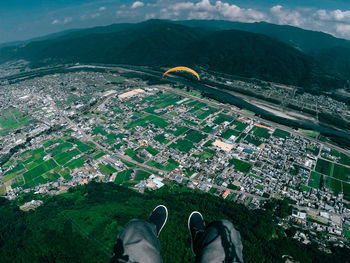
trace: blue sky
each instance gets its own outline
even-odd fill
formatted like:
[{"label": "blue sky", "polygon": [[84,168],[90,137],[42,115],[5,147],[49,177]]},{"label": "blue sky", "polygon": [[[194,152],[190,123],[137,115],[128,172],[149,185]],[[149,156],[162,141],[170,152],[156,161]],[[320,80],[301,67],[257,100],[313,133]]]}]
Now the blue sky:
[{"label": "blue sky", "polygon": [[326,32],[338,37],[350,39],[350,0],[219,0],[131,0],[103,0],[99,1],[93,0],[0,0],[0,43],[27,39],[73,28],[84,28],[122,22],[137,22],[152,18],[183,20],[184,19],[219,19],[244,22],[255,22],[264,21],[277,24],[287,24],[313,30]]}]

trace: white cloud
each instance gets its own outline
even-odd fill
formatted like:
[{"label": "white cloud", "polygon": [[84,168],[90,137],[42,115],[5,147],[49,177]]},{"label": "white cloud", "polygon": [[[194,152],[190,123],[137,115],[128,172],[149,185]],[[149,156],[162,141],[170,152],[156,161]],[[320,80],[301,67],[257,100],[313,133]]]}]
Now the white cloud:
[{"label": "white cloud", "polygon": [[350,24],[335,24],[335,29],[339,36],[346,38],[350,38]]},{"label": "white cloud", "polygon": [[89,15],[92,17],[90,18],[94,18],[92,19],[96,18],[100,16],[100,13],[96,13]]},{"label": "white cloud", "polygon": [[350,23],[350,11],[342,11],[338,9],[336,10],[325,10],[321,9],[323,10],[318,10],[314,15],[315,18],[324,21],[330,21],[345,22]]},{"label": "white cloud", "polygon": [[267,20],[266,16],[261,12],[255,9],[250,9],[240,8],[239,6],[220,1],[216,1],[215,4],[211,4],[210,0],[202,0],[196,3],[188,2],[180,2],[169,6],[169,9],[179,11],[188,11],[188,19],[221,19],[234,20],[244,22],[254,22],[258,21]]},{"label": "white cloud", "polygon": [[305,19],[299,11],[287,9],[280,5],[276,5],[276,6],[271,7],[270,11],[272,16],[272,21],[277,21],[275,22],[282,25],[286,25],[299,26],[303,25],[306,19]]},{"label": "white cloud", "polygon": [[59,23],[59,21],[60,20],[56,19],[52,21],[52,24],[55,25]]},{"label": "white cloud", "polygon": [[100,12],[107,10],[106,9],[106,7],[102,6],[98,9]]},{"label": "white cloud", "polygon": [[63,20],[63,24],[66,24],[72,21],[72,17],[67,17]]},{"label": "white cloud", "polygon": [[[292,8],[279,4],[265,8],[243,8],[237,4],[233,4],[234,0],[155,0],[147,4],[145,0],[135,1],[130,5],[121,4],[116,12],[117,17],[124,21],[139,21],[154,18],[179,20],[186,19],[211,19],[226,20],[242,22],[257,22],[264,21],[276,24],[296,26],[306,29],[327,32],[339,37],[350,38],[349,28],[350,26],[350,10],[326,10],[307,7],[298,7]],[[59,23],[62,24],[62,18]],[[102,15],[101,11],[98,12]]]},{"label": "white cloud", "polygon": [[139,7],[143,7],[144,5],[144,3],[140,1],[138,1],[134,2],[131,6],[132,9],[134,9]]},{"label": "white cloud", "polygon": [[156,17],[156,14],[154,13],[149,13],[151,14],[146,14],[145,16],[145,20],[147,20],[152,19]]}]

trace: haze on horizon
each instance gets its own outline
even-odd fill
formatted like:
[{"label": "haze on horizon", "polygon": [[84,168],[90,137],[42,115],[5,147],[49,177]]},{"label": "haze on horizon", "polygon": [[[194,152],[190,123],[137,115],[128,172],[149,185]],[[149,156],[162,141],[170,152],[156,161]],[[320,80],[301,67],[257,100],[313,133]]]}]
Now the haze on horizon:
[{"label": "haze on horizon", "polygon": [[350,3],[346,0],[266,0],[262,1],[254,0],[175,0],[122,0],[71,0],[51,1],[39,0],[33,1],[19,0],[0,1],[0,43],[23,40],[74,28],[82,28],[128,22],[138,22],[154,18],[161,19],[181,20],[194,19],[216,19],[243,22],[258,22],[263,21],[276,24],[297,26],[306,29],[325,32],[340,38],[350,39]]}]

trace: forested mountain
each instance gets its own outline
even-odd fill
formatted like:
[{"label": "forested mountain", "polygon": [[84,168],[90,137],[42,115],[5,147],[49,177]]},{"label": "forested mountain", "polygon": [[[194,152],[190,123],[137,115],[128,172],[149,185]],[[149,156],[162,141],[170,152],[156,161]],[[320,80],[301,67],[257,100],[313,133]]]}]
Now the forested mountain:
[{"label": "forested mountain", "polygon": [[187,20],[185,21],[176,21],[176,23],[188,26],[195,28],[200,27],[210,28],[213,30],[230,30],[232,29],[245,31],[259,34],[263,34],[289,45],[311,56],[323,65],[328,72],[345,78],[350,80],[350,41],[334,37],[332,35],[321,32],[306,30],[297,27],[285,25],[277,25],[264,22],[250,23],[245,23],[215,20]]},{"label": "forested mountain", "polygon": [[160,235],[162,248],[161,253],[165,263],[194,262],[190,246],[190,238],[187,227],[187,220],[190,213],[195,210],[202,212],[204,219],[208,222],[219,219],[229,219],[241,233],[243,246],[243,256],[245,261],[250,263],[259,262],[286,262],[281,256],[286,255],[292,256],[296,261],[310,263],[343,262],[350,251],[340,248],[332,248],[332,254],[327,254],[318,250],[317,245],[304,245],[290,237],[296,232],[294,228],[284,229],[278,225],[276,219],[288,215],[289,211],[287,201],[271,201],[265,205],[265,210],[250,210],[243,205],[224,200],[221,198],[180,187],[164,187],[157,191],[141,194],[127,188],[118,186],[111,183],[93,183],[72,188],[68,193],[56,196],[45,196],[43,205],[33,211],[24,212],[18,209],[17,203],[22,203],[38,197],[38,195],[28,194],[12,202],[0,197],[0,222],[1,226],[0,245],[0,262],[20,262],[24,263],[39,262],[109,262],[117,234],[131,218],[147,218],[150,212],[157,204],[164,204],[168,207],[169,215],[168,221]]},{"label": "forested mountain", "polygon": [[[343,88],[346,83],[347,73],[350,73],[347,61],[339,50],[337,49],[339,60],[328,60],[324,57],[332,57],[331,49],[322,49],[322,59],[304,50],[311,49],[310,43],[314,43],[318,39],[310,37],[308,41],[300,42],[303,37],[298,37],[298,33],[293,33],[295,46],[282,37],[289,34],[281,32],[292,30],[312,35],[316,33],[299,29],[266,24],[249,24],[258,28],[262,26],[275,27],[279,28],[275,33],[268,36],[267,30],[255,29],[260,34],[233,29],[234,25],[240,25],[241,29],[248,28],[247,24],[218,21],[189,21],[183,24],[160,20],[150,20],[136,24],[120,24],[83,30],[79,30],[55,37],[12,47],[7,47],[0,49],[0,62],[21,58],[34,62],[54,63],[58,62],[115,63],[169,67],[177,65],[185,65],[197,68],[201,67],[232,74],[295,85],[314,90],[327,90],[339,88]],[[331,36],[322,33],[325,40]],[[330,38],[331,43],[336,38]],[[344,39],[338,41],[346,43]],[[344,52],[348,51],[344,45]],[[276,35],[281,37],[276,40]]]}]

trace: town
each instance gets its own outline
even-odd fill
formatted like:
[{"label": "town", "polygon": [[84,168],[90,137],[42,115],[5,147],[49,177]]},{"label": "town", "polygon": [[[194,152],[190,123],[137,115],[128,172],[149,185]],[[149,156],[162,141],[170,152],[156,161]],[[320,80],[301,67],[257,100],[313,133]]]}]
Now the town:
[{"label": "town", "polygon": [[[87,183],[93,180],[121,184],[141,192],[147,189],[158,189],[165,185],[178,184],[243,204],[252,209],[260,208],[266,200],[286,198],[293,207],[293,213],[279,223],[286,227],[297,226],[295,238],[305,243],[316,241],[322,248],[329,241],[342,245],[350,238],[350,157],[346,150],[317,139],[314,131],[299,131],[262,120],[251,112],[204,97],[195,90],[178,89],[171,84],[151,85],[139,78],[125,76],[131,70],[118,66],[106,72],[87,71],[88,66],[75,66],[71,72],[50,74],[13,82],[3,82],[0,91],[0,157],[7,159],[0,168],[0,194],[11,200],[21,194],[32,191],[37,194],[61,194],[73,186]],[[309,94],[299,95],[299,100],[315,101],[315,97]],[[350,113],[347,107],[340,103],[339,107],[330,110]],[[4,76],[9,75],[10,65],[6,65],[0,72]],[[40,202],[26,204],[25,209],[38,206]],[[316,100],[329,101],[323,95]],[[18,65],[13,65],[15,74]]]}]

